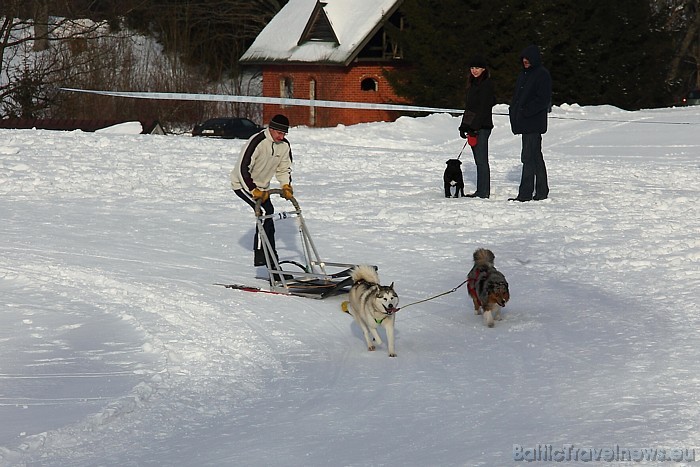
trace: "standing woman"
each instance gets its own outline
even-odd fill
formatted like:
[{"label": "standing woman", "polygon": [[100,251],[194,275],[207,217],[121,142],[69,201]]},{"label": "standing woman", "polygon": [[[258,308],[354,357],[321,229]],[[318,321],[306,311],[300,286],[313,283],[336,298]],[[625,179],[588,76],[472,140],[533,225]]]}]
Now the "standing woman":
[{"label": "standing woman", "polygon": [[488,140],[493,129],[492,108],[495,104],[494,89],[486,61],[482,56],[476,56],[469,61],[470,71],[467,87],[465,109],[459,131],[462,138],[470,137],[468,141],[471,145],[477,172],[477,181],[475,193],[465,195],[469,197],[490,198],[490,170],[488,158]]}]

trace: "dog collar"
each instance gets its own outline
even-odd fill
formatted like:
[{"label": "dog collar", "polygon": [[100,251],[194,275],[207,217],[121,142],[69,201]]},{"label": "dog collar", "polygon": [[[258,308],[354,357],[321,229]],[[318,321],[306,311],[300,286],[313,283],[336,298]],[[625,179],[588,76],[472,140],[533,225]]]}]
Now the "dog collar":
[{"label": "dog collar", "polygon": [[401,309],[397,307],[395,308],[391,308],[391,311],[387,311],[387,309],[383,307],[385,316],[383,318],[379,319],[374,318],[374,319],[377,324],[381,324],[387,317],[391,316],[400,310]]}]

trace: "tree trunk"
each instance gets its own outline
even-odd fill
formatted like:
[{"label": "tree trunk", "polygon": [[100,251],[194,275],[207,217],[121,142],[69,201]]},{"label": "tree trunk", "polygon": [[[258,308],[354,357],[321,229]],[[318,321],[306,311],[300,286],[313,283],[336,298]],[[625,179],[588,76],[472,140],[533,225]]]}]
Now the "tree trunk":
[{"label": "tree trunk", "polygon": [[48,31],[48,22],[49,12],[47,0],[42,0],[37,3],[35,12],[33,16],[34,18],[34,39],[33,48],[35,52],[44,51],[49,48]]}]

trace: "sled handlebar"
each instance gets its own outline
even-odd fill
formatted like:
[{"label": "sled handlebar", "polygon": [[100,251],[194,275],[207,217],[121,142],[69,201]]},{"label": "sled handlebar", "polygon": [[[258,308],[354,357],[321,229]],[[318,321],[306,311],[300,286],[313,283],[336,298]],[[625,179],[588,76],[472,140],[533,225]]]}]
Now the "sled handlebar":
[{"label": "sled handlebar", "polygon": [[[261,215],[261,200],[257,198],[255,206],[255,215],[260,218]],[[278,195],[282,197],[283,190],[275,188],[277,189],[271,189],[266,192],[270,195]],[[300,207],[295,197],[293,196],[289,198],[289,200],[297,211],[300,211]]]}]

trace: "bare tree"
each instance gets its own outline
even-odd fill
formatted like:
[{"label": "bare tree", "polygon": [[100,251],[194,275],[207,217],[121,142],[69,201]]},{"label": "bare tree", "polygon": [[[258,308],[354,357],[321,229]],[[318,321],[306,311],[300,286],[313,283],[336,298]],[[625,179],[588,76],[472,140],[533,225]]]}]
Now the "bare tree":
[{"label": "bare tree", "polygon": [[[72,54],[72,59],[68,60],[62,49],[79,47],[88,37],[94,36],[104,29],[104,24],[79,21],[69,18],[49,17],[46,2],[31,2],[35,7],[27,17],[27,4],[21,0],[3,0],[0,21],[0,111],[2,115],[11,116],[34,117],[41,114],[55,100],[56,76],[70,74],[75,65],[85,65],[81,62],[88,58],[77,53]],[[52,48],[52,44],[60,44],[65,46],[60,48]]]},{"label": "bare tree", "polygon": [[[259,121],[259,107],[252,104],[169,101],[156,101],[145,99],[124,99],[59,91],[61,87],[113,90],[242,94],[252,94],[261,77],[238,69],[238,58],[259,32],[287,1],[283,0],[0,0],[0,117],[131,118],[138,116],[156,116],[162,123],[181,122],[185,125],[216,115],[228,114],[246,116]],[[129,26],[139,26],[140,36]],[[160,46],[147,37],[153,34]]]},{"label": "bare tree", "polygon": [[664,19],[664,28],[673,33],[675,53],[671,59],[666,82],[671,88],[680,86],[686,88],[690,87],[700,89],[700,0],[652,0],[652,5]]},{"label": "bare tree", "polygon": [[190,121],[200,119],[194,104],[171,101],[131,100],[60,91],[61,87],[114,90],[149,90],[166,91],[202,90],[205,83],[197,74],[177,62],[177,54],[165,54],[160,46],[144,37],[121,28],[117,17],[95,21],[85,18],[96,14],[89,8],[77,9],[78,1],[61,4],[52,3],[51,7],[70,17],[48,15],[46,1],[5,0],[0,5],[0,117],[45,118],[66,117],[70,118],[131,119],[153,118]]}]

